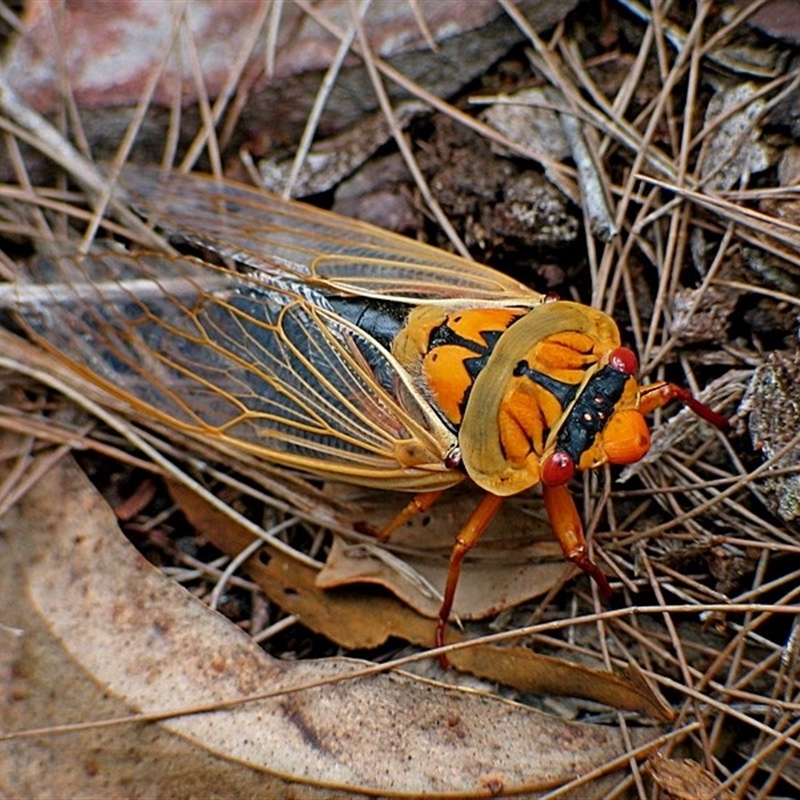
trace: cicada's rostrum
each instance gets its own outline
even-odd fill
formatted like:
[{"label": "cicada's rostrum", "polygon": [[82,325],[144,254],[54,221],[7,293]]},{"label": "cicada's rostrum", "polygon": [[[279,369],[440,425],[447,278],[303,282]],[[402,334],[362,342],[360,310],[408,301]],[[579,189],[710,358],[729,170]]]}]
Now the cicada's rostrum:
[{"label": "cicada's rostrum", "polygon": [[551,525],[566,557],[592,576],[605,594],[609,592],[608,580],[588,555],[579,515],[567,486],[577,471],[638,461],[649,449],[650,435],[643,415],[677,398],[710,422],[723,428],[727,421],[679,387],[664,383],[638,385],[636,356],[622,345],[616,323],[604,313],[581,304],[548,299],[499,272],[368,225],[232,183],[136,167],[122,173],[123,196],[162,232],[181,256],[105,249],[81,258],[51,257],[40,261],[36,278],[59,302],[20,311],[30,334],[114,395],[193,435],[221,440],[276,463],[354,484],[415,492],[415,498],[383,535],[461,480],[470,479],[485,495],[456,538],[439,618],[439,643],[452,606],[462,559],[486,528],[504,498],[540,484]]}]

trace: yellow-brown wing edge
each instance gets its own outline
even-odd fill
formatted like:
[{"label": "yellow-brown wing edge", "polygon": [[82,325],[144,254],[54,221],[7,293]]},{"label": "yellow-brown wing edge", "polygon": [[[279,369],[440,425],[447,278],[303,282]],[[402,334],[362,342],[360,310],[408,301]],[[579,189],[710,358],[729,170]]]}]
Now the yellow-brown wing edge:
[{"label": "yellow-brown wing edge", "polygon": [[126,198],[160,228],[174,235],[215,245],[222,254],[263,269],[290,274],[298,280],[307,279],[340,291],[379,298],[427,302],[439,300],[485,300],[489,305],[534,304],[543,297],[517,281],[493,269],[365,223],[301,203],[285,200],[255,188],[206,176],[131,165],[122,171],[120,184]]}]

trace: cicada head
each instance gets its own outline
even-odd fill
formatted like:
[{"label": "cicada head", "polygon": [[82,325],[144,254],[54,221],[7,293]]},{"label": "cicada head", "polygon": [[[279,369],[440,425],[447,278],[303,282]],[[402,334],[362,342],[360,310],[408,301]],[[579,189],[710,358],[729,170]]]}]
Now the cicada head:
[{"label": "cicada head", "polygon": [[621,346],[617,325],[606,314],[576,303],[557,302],[538,305],[504,332],[472,388],[458,436],[465,469],[476,484],[495,494],[512,495],[540,482],[558,486],[571,480],[577,470],[594,469],[606,463],[629,464],[641,459],[650,447],[650,432],[639,406],[639,389],[636,379],[638,364],[634,352]]},{"label": "cicada head", "polygon": [[617,346],[600,359],[581,387],[572,405],[567,409],[558,427],[552,431],[540,461],[541,481],[547,485],[559,485],[570,481],[576,470],[593,469],[606,463],[624,465],[638,462],[650,448],[650,431],[645,419],[638,407],[639,389],[635,376],[639,366],[635,354],[627,348]]}]

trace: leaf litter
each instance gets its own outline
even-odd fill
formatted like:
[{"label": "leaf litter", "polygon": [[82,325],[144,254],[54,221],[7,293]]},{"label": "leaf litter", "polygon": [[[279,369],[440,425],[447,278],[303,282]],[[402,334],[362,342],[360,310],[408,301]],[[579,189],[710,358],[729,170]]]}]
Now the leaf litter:
[{"label": "leaf litter", "polygon": [[[609,730],[631,736],[643,718],[605,713],[585,700],[567,704],[550,696],[598,680],[602,702],[657,718],[666,711],[651,690],[622,688],[619,676],[635,665],[664,695],[679,719],[662,741],[661,757],[679,773],[694,758],[717,796],[765,797],[797,790],[797,776],[787,767],[797,755],[796,587],[800,558],[795,522],[773,501],[796,477],[797,430],[791,413],[778,432],[765,427],[779,401],[790,410],[792,394],[770,395],[767,369],[796,361],[798,241],[787,103],[799,89],[787,67],[789,49],[749,28],[748,15],[770,3],[737,4],[716,15],[710,6],[648,9],[633,2],[611,4],[603,14],[572,14],[565,7],[538,23],[528,5],[502,2],[479,23],[495,67],[468,58],[474,38],[442,37],[443,19],[428,20],[440,51],[422,48],[395,59],[373,40],[381,60],[365,51],[354,27],[351,51],[317,127],[317,142],[356,126],[366,107],[377,108],[375,80],[357,66],[364,56],[386,77],[391,99],[400,85],[428,107],[513,155],[481,155],[484,173],[506,174],[503,158],[530,171],[537,143],[492,130],[477,116],[476,95],[496,98],[536,84],[548,87],[547,113],[578,119],[588,150],[565,161],[540,147],[544,174],[588,213],[576,159],[589,159],[620,232],[611,242],[562,240],[529,244],[511,229],[498,241],[475,209],[506,202],[501,181],[483,201],[442,204],[455,214],[452,229],[477,255],[535,281],[545,278],[543,263],[557,263],[547,288],[610,310],[641,355],[644,374],[680,381],[730,414],[745,437],[713,438],[678,414],[656,426],[661,452],[622,487],[593,475],[585,480],[583,509],[599,561],[619,582],[611,613],[567,573],[551,574],[538,538],[527,550],[504,534],[474,554],[478,606],[463,610],[464,630],[450,663],[516,688],[514,697],[564,715],[602,722],[580,739],[545,721],[567,758],[587,755],[581,797],[603,763],[624,765],[615,791],[646,797],[650,780],[666,788],[666,766],[643,773],[636,764],[647,754],[632,741],[612,753],[635,755],[622,763],[599,744]],[[33,356],[12,360],[10,343],[2,364],[15,391],[3,411],[3,427],[38,436],[9,449],[8,508],[23,491],[13,486],[34,467],[33,450],[50,450],[54,460],[69,446],[106,490],[132,496],[156,432],[156,477],[175,469],[182,484],[212,492],[240,522],[212,526],[234,556],[260,531],[299,519],[267,546],[279,547],[265,565],[257,554],[230,574],[204,531],[193,532],[183,519],[199,512],[199,502],[158,497],[127,525],[133,539],[197,595],[230,610],[237,626],[260,638],[271,653],[299,660],[263,663],[272,677],[297,664],[318,680],[341,668],[302,654],[336,656],[344,646],[386,661],[401,652],[391,636],[425,647],[441,557],[418,546],[447,533],[413,529],[410,549],[394,542],[374,561],[366,586],[352,563],[323,591],[316,577],[328,552],[362,554],[369,543],[351,530],[359,503],[231,453],[220,453],[134,417],[134,429],[106,418],[106,428],[75,426],[51,391],[73,391],[73,399],[93,398],[91,387],[44,364],[34,377],[53,387],[45,395],[31,383]],[[320,75],[300,71],[287,113],[273,113],[288,93],[278,90],[269,104],[270,80],[253,68],[242,45],[232,72],[194,73],[184,104],[174,92],[121,100],[119,79],[108,88],[112,104],[92,101],[74,71],[71,128],[82,150],[127,160],[127,141],[108,133],[139,119],[138,153],[151,162],[175,152],[204,153],[206,168],[219,164],[267,124],[254,109],[267,108],[280,123],[270,134],[286,146],[298,141]],[[26,105],[59,96],[39,89],[18,101],[4,84],[0,116],[6,135],[2,271],[12,277],[31,240],[42,246],[66,227],[58,211],[87,221],[73,194],[48,190],[51,157],[96,199],[103,191],[101,173],[22,112]],[[468,776],[469,786],[424,767],[430,742],[413,747],[418,791],[533,791],[537,761],[529,733],[517,732],[487,744],[440,762]],[[377,710],[394,712],[419,690],[418,716],[405,724],[415,736],[433,720],[449,720],[453,740],[463,735],[462,722],[484,719],[452,712],[456,690],[402,682],[396,699],[343,699],[331,688],[332,719],[359,710],[397,733]],[[189,662],[239,681],[236,691],[220,680],[214,702],[239,698],[248,670],[229,670],[229,657],[244,645],[201,646],[196,631],[213,619],[212,642],[233,626],[211,613],[185,610],[182,597],[157,586],[195,631],[194,661],[154,658],[149,670],[182,670]],[[294,29],[307,44],[325,26],[327,53],[351,20],[299,2],[276,25],[274,70],[286,69]],[[127,631],[151,636],[133,655],[145,659],[159,619],[140,598],[113,606],[123,575],[109,565],[103,576],[113,600],[95,602],[94,612],[123,607]],[[423,170],[400,190],[424,222],[418,234],[448,246],[428,220],[424,197],[483,189],[437,185],[436,172]],[[293,763],[279,779],[350,791],[392,791],[355,772],[329,782],[324,767]],[[16,60],[36,52],[34,33],[51,25],[46,9],[32,5],[10,45],[8,80],[26,71]],[[89,615],[77,639],[56,638],[104,686],[113,685],[94,660],[98,654],[117,655],[108,642],[88,643]],[[423,114],[405,128],[412,159],[443,149],[431,134],[444,123]],[[316,744],[325,725],[307,722],[325,704],[305,698],[285,701],[291,723]],[[440,60],[456,47],[473,69],[461,83],[421,86],[427,74],[445,78]],[[518,593],[484,566],[523,556]],[[67,577],[47,553],[24,574]],[[520,741],[527,744],[528,765],[507,771],[501,766]],[[113,478],[98,453],[137,465]],[[375,750],[374,770],[399,758],[389,743]],[[197,30],[174,17],[173,28],[203,49]],[[174,710],[179,697],[169,689],[149,710]],[[14,725],[14,729],[65,722],[66,713]],[[386,690],[383,676],[338,685]],[[501,626],[517,636],[512,645],[490,642]],[[18,779],[36,780],[31,751]],[[140,688],[125,696],[129,708],[142,711]],[[150,52],[153,65],[166,58],[167,41]],[[245,24],[235,41],[261,43]],[[488,713],[529,716],[501,703]],[[74,712],[81,721],[99,718],[89,705]],[[468,621],[499,610],[493,624]],[[535,503],[521,512],[536,525]],[[119,112],[141,100],[138,116]],[[212,780],[233,780],[220,765]],[[597,797],[612,791],[596,783]]]}]

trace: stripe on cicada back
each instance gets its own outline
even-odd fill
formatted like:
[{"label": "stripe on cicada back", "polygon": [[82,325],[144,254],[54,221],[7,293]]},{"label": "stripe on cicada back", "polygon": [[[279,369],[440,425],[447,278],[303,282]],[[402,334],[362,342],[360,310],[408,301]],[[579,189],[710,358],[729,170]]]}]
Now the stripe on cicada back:
[{"label": "stripe on cicada back", "polygon": [[450,312],[440,307],[424,306],[415,309],[409,314],[406,324],[392,343],[392,352],[398,360],[416,379],[421,388],[453,432],[458,430],[477,375],[483,370],[498,341],[511,325],[527,313],[529,309],[483,308],[462,309]]}]

